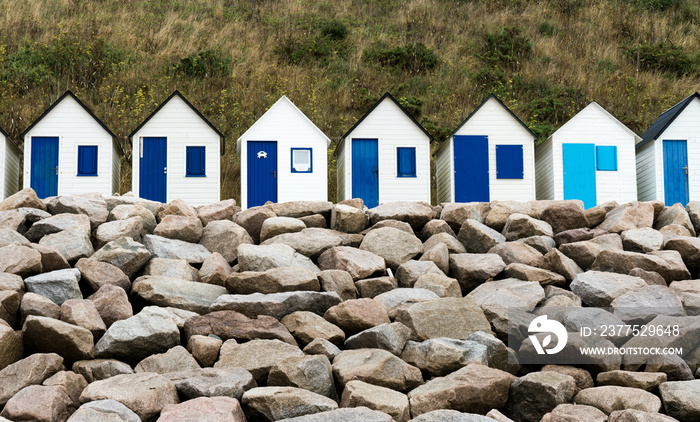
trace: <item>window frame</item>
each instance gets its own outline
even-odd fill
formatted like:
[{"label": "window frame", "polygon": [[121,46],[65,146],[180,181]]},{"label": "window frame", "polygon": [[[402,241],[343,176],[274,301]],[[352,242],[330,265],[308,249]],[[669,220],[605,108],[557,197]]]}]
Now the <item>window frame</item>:
[{"label": "window frame", "polygon": [[[84,145],[77,145],[76,158],[76,176],[81,177],[99,177],[99,145],[95,144],[86,144]],[[85,173],[81,172],[81,150],[84,150],[86,148],[94,148],[94,164],[95,168],[94,173]]]},{"label": "window frame", "polygon": [[[309,147],[294,147],[290,149],[290,161],[291,173],[313,173],[313,148]],[[295,155],[295,151],[309,151],[309,166],[308,170],[304,171],[300,170],[296,170],[294,165],[295,163],[294,159]]]},{"label": "window frame", "polygon": [[[198,178],[207,177],[207,167],[206,158],[207,150],[206,152],[207,147],[203,145],[185,145],[185,177],[191,177]],[[190,149],[196,149],[194,148],[203,150],[202,167],[202,174],[191,174],[190,172],[189,157],[189,153]]]},{"label": "window frame", "polygon": [[[396,146],[396,178],[417,178],[417,147],[413,146],[402,147]],[[401,163],[399,155],[400,150],[408,150],[412,151],[412,161],[413,167],[411,172],[401,172]]]}]

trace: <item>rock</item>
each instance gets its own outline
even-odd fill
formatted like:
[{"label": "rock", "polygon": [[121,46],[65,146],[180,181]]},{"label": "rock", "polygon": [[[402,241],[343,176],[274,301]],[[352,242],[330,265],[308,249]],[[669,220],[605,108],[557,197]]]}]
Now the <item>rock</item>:
[{"label": "rock", "polygon": [[621,233],[624,249],[627,251],[645,253],[653,251],[660,250],[663,244],[664,236],[658,231],[652,228],[645,227],[640,229],[628,230]]},{"label": "rock", "polygon": [[577,265],[584,269],[589,269],[602,250],[611,250],[622,251],[623,249],[621,238],[618,234],[609,234],[596,237],[590,241],[574,242],[561,245],[559,249],[563,254],[575,261]]},{"label": "rock", "polygon": [[676,224],[666,226],[662,227],[659,231],[662,235],[665,242],[671,239],[679,237],[692,237],[688,229],[680,225]]},{"label": "rock", "polygon": [[354,408],[344,408],[291,418],[283,419],[282,422],[352,422],[356,421],[371,422],[392,422],[393,420],[390,416],[382,412],[371,410],[365,407],[358,407]]},{"label": "rock", "polygon": [[[2,247],[15,243],[26,245],[30,244],[29,240],[15,230],[10,228],[2,227],[4,228],[0,228],[0,247]],[[2,217],[0,215],[0,220]]]},{"label": "rock", "polygon": [[546,414],[542,419],[542,422],[608,422],[608,416],[597,408],[591,406],[567,404],[559,404],[551,412]]},{"label": "rock", "polygon": [[264,272],[254,272],[250,271],[238,273],[234,272],[227,278],[225,285],[228,291],[235,294],[266,293],[276,293],[292,291],[319,291],[320,287],[319,280],[313,272],[305,268],[293,267],[280,267],[270,269]]},{"label": "rock", "polygon": [[640,278],[626,275],[596,271],[587,271],[576,276],[570,286],[571,290],[582,299],[583,302],[589,306],[607,307],[611,304],[613,300],[626,293],[646,286],[646,283]]},{"label": "rock", "polygon": [[54,386],[61,387],[69,395],[71,402],[76,404],[79,403],[79,397],[81,392],[88,384],[83,376],[71,371],[60,371],[44,381],[41,385],[46,386]]},{"label": "rock", "polygon": [[120,205],[138,205],[142,206],[156,216],[165,208],[165,204],[155,201],[146,200],[141,198],[135,197],[131,194],[126,194],[122,196],[111,196],[103,197],[109,210],[113,210]]},{"label": "rock", "polygon": [[222,255],[215,251],[211,256],[204,261],[199,271],[199,275],[203,283],[224,286],[226,280],[233,271],[226,259]]},{"label": "rock", "polygon": [[667,378],[666,373],[637,372],[617,370],[615,371],[602,372],[597,375],[596,383],[600,386],[606,386],[610,385],[637,388],[652,392],[656,391],[661,383],[666,382]]},{"label": "rock", "polygon": [[106,326],[108,328],[115,322],[119,320],[123,320],[133,316],[133,310],[127,296],[125,291],[121,288],[110,284],[106,284],[101,287],[92,295],[87,298],[92,301]]},{"label": "rock", "polygon": [[608,234],[608,232],[604,230],[598,229],[581,228],[577,229],[572,229],[557,233],[554,237],[555,242],[558,247],[564,244],[572,243],[594,239],[594,238]]},{"label": "rock", "polygon": [[182,259],[190,263],[198,264],[202,262],[212,254],[203,246],[198,244],[190,243],[175,239],[170,239],[154,235],[145,235],[143,238],[143,244],[150,253],[152,257],[159,258]]},{"label": "rock", "polygon": [[127,220],[135,217],[140,217],[142,222],[143,230],[147,233],[152,233],[157,225],[155,215],[145,207],[139,204],[123,204],[115,207],[111,210],[107,220],[110,221]]},{"label": "rock", "polygon": [[491,332],[489,323],[480,307],[476,303],[473,298],[466,297],[464,298],[442,298],[414,304],[397,310],[395,321],[403,323],[412,330],[411,340],[421,341],[433,338],[445,337],[466,340],[469,335],[476,331]]},{"label": "rock", "polygon": [[446,221],[442,220],[430,220],[421,230],[419,234],[419,238],[424,242],[431,237],[436,234],[445,233],[451,236],[456,237],[455,232]]},{"label": "rock", "polygon": [[245,422],[246,419],[238,400],[226,397],[201,397],[178,404],[172,404],[168,405],[163,408],[158,421],[165,422],[184,422],[194,420],[205,422]]},{"label": "rock", "polygon": [[181,398],[185,400],[190,400],[199,397],[208,397],[223,396],[240,400],[244,392],[257,386],[253,377],[247,370],[240,368],[221,369],[219,368],[202,368],[164,374],[164,376],[174,383]]},{"label": "rock", "polygon": [[385,277],[378,277],[359,280],[354,283],[359,293],[359,297],[364,298],[374,298],[379,295],[393,290],[398,287],[398,283],[394,277],[383,276]]},{"label": "rock", "polygon": [[134,369],[135,373],[146,372],[151,372],[161,374],[191,370],[196,369],[200,369],[200,366],[185,348],[181,346],[175,346],[166,352],[161,354],[155,354],[147,357],[137,364]]},{"label": "rock", "polygon": [[86,299],[71,299],[64,302],[61,306],[61,320],[68,323],[87,329],[92,333],[94,339],[98,339],[106,332],[106,327],[93,302]]},{"label": "rock", "polygon": [[343,387],[352,380],[357,380],[401,391],[410,390],[423,383],[423,379],[419,369],[406,363],[388,351],[377,349],[344,350],[334,358],[332,368],[337,382]]},{"label": "rock", "polygon": [[395,317],[396,310],[402,308],[406,305],[427,301],[440,298],[436,294],[426,289],[410,288],[397,288],[387,292],[383,293],[374,297],[375,300],[383,305],[387,312],[390,318]]},{"label": "rock", "polygon": [[179,330],[167,311],[156,307],[146,307],[139,313],[127,319],[114,322],[95,346],[96,356],[102,358],[115,358],[130,363],[136,363],[150,355],[163,352],[179,344],[180,338]]},{"label": "rock", "polygon": [[230,264],[238,259],[238,247],[242,244],[253,244],[253,239],[243,227],[229,220],[211,221],[204,229],[199,243],[212,253],[220,253]]},{"label": "rock", "polygon": [[366,329],[390,322],[385,309],[380,303],[372,299],[362,298],[364,299],[349,300],[329,308],[325,313],[323,318],[341,328],[344,332],[352,334],[362,331]]},{"label": "rock", "polygon": [[175,404],[179,402],[177,391],[174,384],[166,378],[160,375],[152,373],[139,373],[118,375],[104,380],[96,381],[88,385],[82,393],[80,399],[82,403],[99,400],[111,399],[121,402],[139,416],[143,422],[155,421],[163,408],[169,404]]},{"label": "rock", "polygon": [[484,224],[498,231],[501,231],[505,225],[507,218],[512,214],[516,213],[525,214],[534,217],[538,217],[535,213],[530,203],[514,201],[492,201],[490,204],[490,209],[484,220]]},{"label": "rock", "polygon": [[219,359],[213,367],[218,368],[227,369],[239,367],[245,369],[250,372],[259,384],[264,384],[267,380],[270,369],[277,363],[286,358],[294,356],[302,356],[303,352],[297,347],[283,342],[279,340],[256,340],[258,339],[241,344],[237,344],[234,339],[225,341],[221,349]]},{"label": "rock", "polygon": [[369,210],[368,213],[370,220],[370,225],[374,225],[378,222],[384,220],[392,219],[406,222],[411,225],[414,230],[419,229],[430,220],[434,217],[432,208],[428,205],[423,203],[408,201],[397,201],[382,204]]},{"label": "rock", "polygon": [[51,300],[59,306],[65,301],[69,299],[82,299],[82,295],[78,283],[80,279],[80,271],[76,269],[64,269],[29,277],[24,280],[27,291],[39,294]]},{"label": "rock", "polygon": [[304,355],[288,357],[278,362],[270,369],[267,380],[267,386],[284,386],[300,388],[333,399],[337,399],[337,395],[334,384],[331,365],[329,360],[326,356],[320,355]]},{"label": "rock", "polygon": [[290,246],[283,244],[257,245],[242,244],[238,248],[238,261],[241,271],[256,271],[260,272],[279,267],[299,267],[307,269],[311,271],[315,274],[320,271],[312,261],[305,256],[298,253]]},{"label": "rock", "polygon": [[6,290],[4,291],[0,291],[0,321],[6,322],[10,325],[16,326],[17,322],[17,316],[20,309],[20,295],[16,291]]},{"label": "rock", "polygon": [[493,247],[506,241],[505,237],[497,231],[475,220],[466,219],[459,230],[458,239],[463,245],[468,253],[482,254],[487,252]]},{"label": "rock", "polygon": [[543,416],[561,404],[569,403],[576,393],[576,383],[572,377],[556,372],[544,371],[546,372],[533,372],[515,380],[511,386],[509,401],[507,405],[506,414],[510,413],[520,421],[537,422],[541,420]]},{"label": "rock", "polygon": [[178,259],[156,258],[152,258],[143,269],[141,273],[144,276],[160,276],[194,282],[199,281],[199,275],[197,270],[191,266],[184,260]]},{"label": "rock", "polygon": [[197,215],[196,210],[191,206],[184,201],[180,199],[175,199],[166,205],[158,214],[159,220],[163,220],[167,215],[185,216],[196,217]]},{"label": "rock", "polygon": [[610,305],[613,309],[615,315],[628,324],[645,324],[660,314],[674,316],[684,316],[685,312],[681,302],[667,286],[645,286],[638,289],[630,291],[614,299]]},{"label": "rock", "polygon": [[332,208],[332,203],[327,201],[290,201],[288,202],[267,204],[265,206],[271,209],[278,216],[292,217],[296,218],[316,214],[320,214],[329,219]]},{"label": "rock", "polygon": [[543,210],[540,217],[543,221],[551,225],[554,234],[573,229],[589,227],[589,222],[583,209],[575,202],[564,201],[552,204]]},{"label": "rock", "polygon": [[677,419],[682,422],[688,422],[700,419],[700,380],[693,380],[691,381],[678,381],[662,383],[659,387],[661,398],[663,401],[665,411],[668,415]]},{"label": "rock", "polygon": [[651,412],[658,412],[661,408],[661,400],[656,396],[642,389],[616,386],[602,386],[585,389],[579,392],[573,399],[574,404],[581,404],[595,407],[608,414],[618,410],[633,409],[641,410]]},{"label": "rock", "polygon": [[263,315],[251,319],[240,313],[233,311],[216,311],[204,315],[191,317],[187,319],[184,325],[185,334],[187,338],[197,335],[215,335],[223,340],[234,339],[242,340],[265,339],[277,339],[296,346],[296,342],[289,332],[279,321],[272,317]]},{"label": "rock", "polygon": [[142,299],[151,304],[165,307],[170,306],[199,313],[207,313],[211,305],[218,297],[227,293],[225,287],[202,283],[181,280],[168,277],[154,276],[144,276],[137,278],[133,285],[132,294]]},{"label": "rock", "polygon": [[328,398],[312,392],[303,389],[291,387],[258,387],[245,392],[243,396],[242,403],[246,409],[248,419],[254,420],[258,419],[263,420],[274,421],[337,409],[338,406],[336,402]]},{"label": "rock", "polygon": [[500,340],[493,335],[480,331],[478,331],[471,334],[467,339],[468,341],[475,342],[486,347],[486,353],[487,365],[493,368],[502,370],[513,374],[517,373],[521,366],[517,363],[517,359],[513,359],[515,355],[514,351],[510,349]]},{"label": "rock", "polygon": [[686,266],[694,270],[700,268],[700,238],[690,237],[678,237],[666,241],[664,245],[664,249],[669,250],[674,250],[679,252]]},{"label": "rock", "polygon": [[487,365],[488,361],[487,347],[474,341],[466,340],[460,340],[448,338],[436,338],[420,342],[408,341],[400,356],[404,361],[417,367],[423,371],[434,377],[444,376],[457,370],[469,364],[478,364]]},{"label": "rock", "polygon": [[545,298],[544,290],[539,283],[509,278],[510,279],[497,280],[482,284],[469,293],[467,297],[473,298],[476,303],[481,306],[490,304],[511,307],[523,308],[530,312]]},{"label": "rock", "polygon": [[105,400],[100,400],[86,403],[80,406],[76,412],[67,420],[70,422],[141,422],[139,416],[118,401],[110,399]]},{"label": "rock", "polygon": [[576,275],[584,272],[575,262],[557,249],[551,249],[544,257],[542,267],[559,274],[563,276],[567,282],[572,282]]},{"label": "rock", "polygon": [[21,321],[23,323],[27,316],[31,315],[42,316],[56,319],[60,319],[60,307],[46,297],[31,292],[25,294],[22,298],[20,307]]},{"label": "rock", "polygon": [[51,318],[29,315],[22,328],[24,345],[28,353],[55,353],[61,356],[68,362],[73,362],[79,360],[94,358],[95,354],[93,343],[93,337],[90,331],[84,328]]},{"label": "rock", "polygon": [[[429,412],[412,419],[408,422],[492,422],[494,419],[493,413],[499,411],[493,409],[485,416],[472,413],[464,413],[453,410],[445,409],[440,409]],[[506,419],[495,419],[501,421],[512,422],[512,420],[504,417]]]},{"label": "rock", "polygon": [[261,315],[270,315],[278,320],[295,311],[306,310],[322,315],[331,307],[341,303],[340,297],[335,292],[306,292],[292,292],[269,294],[256,293],[248,295],[228,295],[220,296],[212,305],[209,311],[230,310],[237,311],[251,318]]},{"label": "rock", "polygon": [[10,210],[25,207],[40,209],[45,211],[46,207],[43,202],[43,201],[38,198],[34,190],[30,188],[25,188],[8,197],[0,203],[0,211]]},{"label": "rock", "polygon": [[188,338],[187,349],[202,367],[212,367],[218,358],[219,351],[223,343],[222,339],[209,335],[206,336],[202,335],[193,335]]},{"label": "rock", "polygon": [[454,372],[445,377],[435,378],[416,388],[408,393],[412,416],[416,417],[440,409],[449,409],[464,412],[483,414],[492,409],[504,407],[508,399],[509,390],[515,378],[514,376],[505,372],[482,365],[471,364]]},{"label": "rock", "polygon": [[365,235],[371,231],[376,229],[388,227],[397,229],[406,232],[407,234],[416,235],[413,229],[409,223],[393,219],[389,219],[387,220],[383,220],[378,222],[359,234]]},{"label": "rock", "polygon": [[350,381],[346,386],[343,392],[340,407],[355,407],[362,406],[388,414],[397,422],[406,422],[410,418],[409,403],[407,396],[391,389],[370,384],[360,381]]},{"label": "rock", "polygon": [[676,251],[660,251],[647,254],[610,250],[605,250],[600,253],[591,267],[592,270],[600,270],[616,272],[623,274],[627,274],[634,268],[640,268],[649,271],[654,271],[658,273],[668,281],[690,279],[690,273],[681,258],[681,255]]},{"label": "rock", "polygon": [[102,198],[94,197],[91,198],[75,195],[70,196],[64,195],[58,197],[53,201],[48,203],[48,211],[54,215],[64,213],[87,215],[89,219],[91,228],[95,229],[101,224],[106,222],[109,215],[106,203]]},{"label": "rock", "polygon": [[78,261],[75,266],[80,272],[81,276],[81,280],[85,281],[93,290],[97,291],[103,284],[111,284],[120,287],[126,291],[131,290],[131,282],[124,272],[115,266],[109,263],[96,260],[83,258]]},{"label": "rock", "polygon": [[17,275],[8,273],[0,273],[0,291],[13,291],[19,294],[20,296],[24,294],[25,290],[24,283],[21,277]]},{"label": "rock", "polygon": [[420,289],[425,289],[431,291],[440,297],[463,297],[459,283],[456,279],[447,277],[443,274],[434,274],[430,273],[419,276],[413,288]]},{"label": "rock", "polygon": [[89,236],[91,231],[90,222],[89,218],[85,215],[79,214],[57,214],[38,221],[33,224],[25,234],[28,239],[33,242],[38,242],[44,237],[48,235],[71,229],[80,228]]},{"label": "rock", "polygon": [[612,412],[610,415],[609,422],[677,422],[677,419],[655,412],[648,412],[632,409],[629,409]]},{"label": "rock", "polygon": [[545,254],[556,247],[556,243],[552,237],[544,236],[533,236],[529,237],[523,238],[516,240],[516,242],[523,243],[534,248],[540,253]]},{"label": "rock", "polygon": [[444,276],[444,272],[437,267],[432,261],[421,261],[411,260],[405,262],[398,267],[396,274],[396,278],[400,287],[408,288],[413,287],[419,277],[425,274],[436,274]]},{"label": "rock", "polygon": [[263,221],[260,233],[260,242],[264,242],[266,240],[281,234],[299,232],[305,229],[307,227],[303,222],[296,218],[286,217],[272,217]]},{"label": "rock", "polygon": [[277,216],[277,214],[269,208],[265,206],[260,206],[247,209],[234,215],[234,222],[244,228],[249,234],[255,244],[260,243],[260,235],[262,224],[266,219]]},{"label": "rock", "polygon": [[98,250],[92,257],[92,259],[114,265],[125,273],[130,279],[148,262],[151,257],[151,253],[140,243],[134,241],[126,236],[108,243]]},{"label": "rock", "polygon": [[651,271],[647,271],[640,268],[633,268],[629,273],[629,275],[641,278],[649,285],[654,285],[667,286],[666,282],[663,277],[659,274],[655,272]]},{"label": "rock", "polygon": [[404,325],[400,323],[386,323],[362,331],[348,338],[345,341],[344,345],[346,349],[356,349],[369,348],[386,350],[397,356],[401,355],[401,353],[411,333],[411,331]]},{"label": "rock", "polygon": [[4,272],[18,275],[22,277],[27,277],[36,274],[41,273],[42,269],[42,258],[39,252],[31,248],[14,243],[0,248],[0,272]]},{"label": "rock", "polygon": [[317,274],[320,285],[322,291],[331,292],[336,292],[342,300],[357,299],[357,289],[353,282],[353,278],[348,272],[340,270],[324,270]]},{"label": "rock", "polygon": [[345,246],[338,246],[327,250],[319,256],[318,261],[321,270],[327,270],[334,269],[347,271],[352,276],[353,280],[357,280],[366,278],[375,274],[383,274],[385,271],[385,261],[383,257],[367,251]]},{"label": "rock", "polygon": [[508,216],[502,232],[507,241],[511,241],[532,236],[546,236],[553,237],[553,232],[550,224],[536,219],[524,214],[515,213]]},{"label": "rock", "polygon": [[431,261],[445,274],[449,274],[449,251],[446,245],[442,243],[439,243],[429,249],[424,251],[423,255],[420,257],[419,261]]},{"label": "rock", "polygon": [[515,278],[526,281],[538,282],[541,286],[554,285],[563,286],[566,284],[566,280],[564,276],[548,270],[529,266],[518,263],[514,263],[507,266],[504,271],[505,277],[511,278]]},{"label": "rock", "polygon": [[0,323],[0,371],[10,365],[22,359],[23,357],[23,351],[22,336],[14,331],[10,326]]},{"label": "rock", "polygon": [[490,204],[482,202],[473,202],[471,203],[447,203],[443,204],[443,209],[441,213],[440,219],[448,223],[451,228],[452,228],[456,233],[468,218],[483,223],[484,219],[490,208]]},{"label": "rock", "polygon": [[345,339],[345,333],[337,326],[327,321],[323,318],[312,312],[304,311],[298,311],[290,314],[281,319],[281,323],[286,327],[302,347],[310,343],[314,340],[320,338],[337,345],[342,344]]},{"label": "rock", "polygon": [[317,214],[314,214],[297,218],[304,223],[307,228],[320,228],[327,229],[328,227],[327,220],[323,215]]},{"label": "rock", "polygon": [[[670,354],[672,355],[664,355],[650,358],[645,361],[646,365],[644,371],[648,373],[652,373],[657,372],[667,374],[667,381],[687,381],[695,379],[693,371],[681,356]],[[695,358],[696,353],[692,353],[688,358],[689,363],[693,363]],[[628,366],[633,368],[633,367],[638,365],[633,364]]]},{"label": "rock", "polygon": [[696,233],[694,226],[688,213],[683,205],[677,203],[671,206],[663,208],[663,210],[656,218],[654,222],[653,227],[658,230],[659,229],[672,224],[677,224],[683,226],[690,232],[691,236],[695,237]]},{"label": "rock", "polygon": [[134,372],[129,364],[113,359],[92,359],[90,360],[77,361],[72,365],[72,370],[76,373],[84,377],[87,382],[90,383],[122,374],[133,374]]},{"label": "rock", "polygon": [[497,245],[490,249],[487,253],[500,255],[506,265],[513,263],[520,263],[535,267],[540,267],[544,256],[535,249],[523,243],[513,242],[505,242]]},{"label": "rock", "polygon": [[454,254],[450,255],[450,274],[457,279],[465,292],[469,292],[479,285],[492,279],[502,272],[506,266],[504,261],[498,254]]},{"label": "rock", "polygon": [[33,385],[25,388],[20,391],[8,401],[0,415],[5,418],[9,418],[18,421],[36,421],[43,422],[66,421],[73,411],[73,402],[64,389],[58,386],[45,386]]},{"label": "rock", "polygon": [[109,242],[124,237],[129,237],[139,242],[144,231],[143,224],[141,217],[136,216],[128,219],[111,221],[102,224],[96,229],[95,236],[98,248],[103,246]]},{"label": "rock", "polygon": [[328,357],[329,360],[333,360],[341,351],[339,348],[332,343],[324,339],[320,338],[316,338],[307,345],[303,350],[304,353],[310,355],[322,355]]},{"label": "rock", "polygon": [[652,205],[648,203],[634,201],[617,207],[607,213],[604,221],[599,224],[597,228],[613,233],[620,233],[627,230],[632,230],[647,227],[652,227],[654,219],[654,209]]},{"label": "rock", "polygon": [[365,229],[369,222],[369,218],[363,210],[350,206],[341,204],[337,204],[333,206],[331,217],[331,228],[342,232],[351,233],[358,233]]},{"label": "rock", "polygon": [[594,383],[592,376],[587,370],[565,365],[545,365],[542,369],[542,371],[551,371],[570,376],[574,379],[577,388],[575,392],[577,394],[581,390],[593,387]]},{"label": "rock", "polygon": [[377,255],[385,259],[387,265],[393,269],[398,268],[401,264],[422,253],[422,244],[418,238],[401,230],[389,227],[383,227],[369,232],[365,237],[360,246],[361,250],[367,251]]},{"label": "rock", "polygon": [[293,248],[299,253],[312,259],[316,259],[326,250],[333,247],[343,245],[342,233],[322,228],[306,228],[299,232],[281,234],[266,240],[261,245],[285,244]]},{"label": "rock", "polygon": [[210,222],[220,220],[231,220],[235,213],[236,209],[236,201],[233,199],[229,199],[222,201],[200,206],[197,210],[197,214],[203,226],[207,226]]},{"label": "rock", "polygon": [[[444,244],[448,249],[449,253],[466,253],[466,250],[463,244],[454,236],[450,234],[446,233],[439,233],[432,236],[425,241],[423,245],[423,251],[425,252],[429,250],[435,246],[439,244]],[[439,220],[432,220],[435,221],[441,221]]]},{"label": "rock", "polygon": [[0,371],[0,405],[5,405],[13,396],[26,387],[33,385],[38,385],[51,376],[63,369],[63,358],[54,353],[42,354],[44,353],[36,353],[9,365]]}]

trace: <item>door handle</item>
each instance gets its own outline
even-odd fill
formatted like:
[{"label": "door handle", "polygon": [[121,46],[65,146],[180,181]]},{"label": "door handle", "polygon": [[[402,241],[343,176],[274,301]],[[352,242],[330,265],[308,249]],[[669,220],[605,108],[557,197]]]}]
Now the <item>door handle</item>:
[{"label": "door handle", "polygon": [[684,172],[685,170],[685,175],[688,175],[688,167],[687,165],[683,167]]},{"label": "door handle", "polygon": [[58,166],[56,166],[55,168],[54,166],[55,175],[59,176],[58,175]]},{"label": "door handle", "polygon": [[276,177],[277,172],[275,171],[270,172],[273,174],[273,178],[277,178]]},{"label": "door handle", "polygon": [[167,174],[167,167],[164,167],[164,174]]},{"label": "door handle", "polygon": [[375,168],[373,171],[373,173],[376,175],[374,176],[378,178],[378,168]]}]

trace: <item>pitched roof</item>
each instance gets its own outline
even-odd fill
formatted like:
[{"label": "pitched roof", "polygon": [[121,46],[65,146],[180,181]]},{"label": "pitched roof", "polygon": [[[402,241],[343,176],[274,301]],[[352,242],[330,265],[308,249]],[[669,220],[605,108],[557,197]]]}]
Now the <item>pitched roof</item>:
[{"label": "pitched roof", "polygon": [[225,149],[224,135],[196,108],[177,90],[176,90],[163,102],[140,124],[128,135],[129,140],[153,117],[174,97],[177,96],[200,118],[220,137],[220,145],[221,155],[224,155]]},{"label": "pitched roof", "polygon": [[635,148],[639,148],[655,139],[664,132],[667,128],[685,109],[695,98],[700,99],[700,94],[697,92],[689,96],[662,113],[648,129],[646,130],[642,136],[642,141],[637,144]]},{"label": "pitched roof", "polygon": [[[30,125],[26,130],[20,134],[22,138],[59,104],[63,100],[67,97],[70,97],[78,103],[112,138],[114,142],[118,138],[92,111],[69,90],[68,90],[50,106],[36,119]],[[119,142],[116,142],[121,155],[123,155],[123,150]]]},{"label": "pitched roof", "polygon": [[507,111],[514,119],[517,122],[536,140],[537,136],[503,103],[497,96],[492,93],[487,96],[477,108],[448,136],[454,136],[456,132],[466,124],[488,101],[490,99],[495,99],[499,105]]},{"label": "pitched roof", "polygon": [[593,101],[585,107],[561,126],[551,135],[547,139],[552,137],[566,126],[571,122],[575,120],[582,112],[590,107],[594,106],[598,108],[602,111],[611,119],[618,124],[624,129],[628,132],[632,134],[636,140],[642,139],[635,132],[630,129],[625,125],[598,103],[595,101]]},{"label": "pitched roof", "polygon": [[297,111],[299,115],[309,123],[314,129],[320,133],[322,137],[326,139],[328,147],[331,141],[305,114],[285,95],[282,95],[273,105],[244,132],[237,140],[237,153],[240,154],[240,143],[243,138],[245,138],[247,133],[257,126],[260,121],[262,121],[265,116],[266,115],[281,102],[285,101],[293,107],[293,109]]}]

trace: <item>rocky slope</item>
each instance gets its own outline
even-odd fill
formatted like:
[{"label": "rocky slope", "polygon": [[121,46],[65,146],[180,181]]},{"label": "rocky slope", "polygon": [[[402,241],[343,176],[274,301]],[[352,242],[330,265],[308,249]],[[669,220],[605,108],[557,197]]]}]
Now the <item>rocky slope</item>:
[{"label": "rocky slope", "polygon": [[[271,204],[241,211],[232,199],[195,209],[180,201],[162,204],[127,197],[67,196],[39,200],[28,188],[0,203],[0,421],[424,421],[697,421],[700,417],[700,375],[695,365],[700,354],[700,322],[694,309],[700,302],[700,239],[700,203],[665,208],[661,203],[606,204],[584,211],[578,201],[503,202],[458,204],[388,203],[367,211],[360,200]],[[532,352],[532,343],[508,344],[508,307],[522,310],[509,316],[521,330],[546,309],[570,308],[565,324],[569,332],[602,321],[612,324],[681,324],[683,335],[658,338],[660,346],[684,347],[684,358],[659,358],[639,364],[594,359],[580,366],[521,364]],[[638,339],[623,333],[609,340],[617,346],[638,346]],[[570,347],[582,345],[572,333]]]}]

